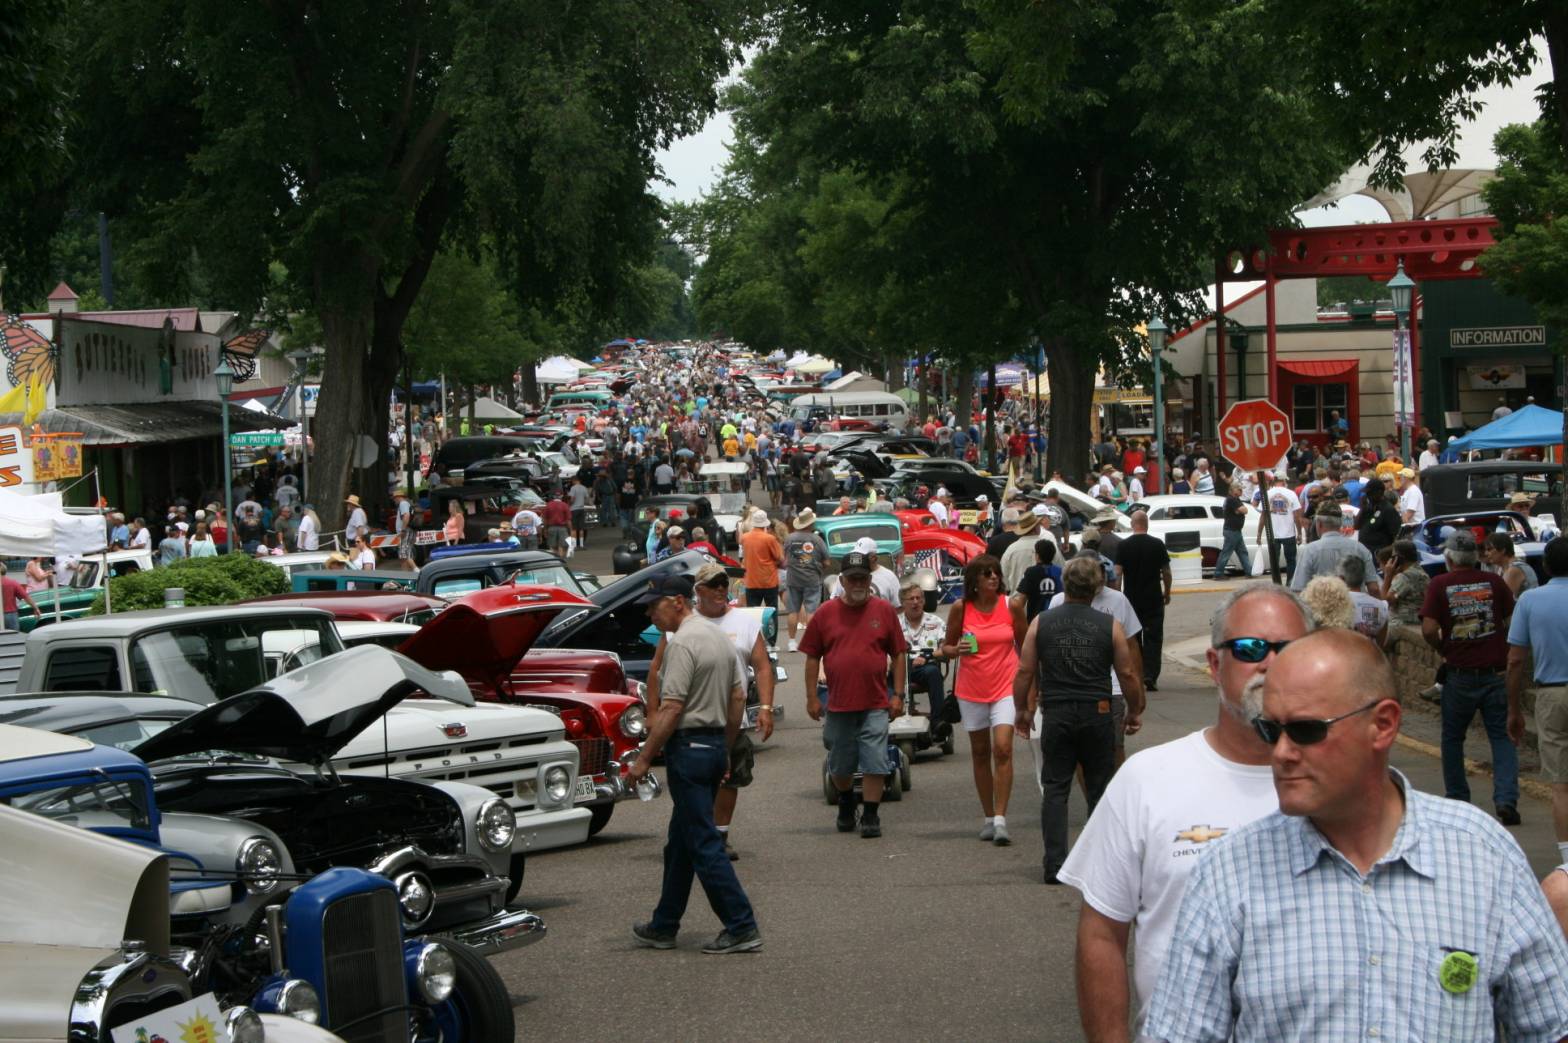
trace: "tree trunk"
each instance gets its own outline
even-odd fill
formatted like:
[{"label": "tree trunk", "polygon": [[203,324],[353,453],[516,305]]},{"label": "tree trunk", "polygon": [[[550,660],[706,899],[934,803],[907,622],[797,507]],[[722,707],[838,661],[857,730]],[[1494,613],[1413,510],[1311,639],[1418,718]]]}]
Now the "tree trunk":
[{"label": "tree trunk", "polygon": [[535,362],[531,360],[526,360],[521,368],[522,382],[522,394],[525,402],[537,407],[541,401]]},{"label": "tree trunk", "polygon": [[1090,454],[1088,416],[1092,408],[1096,366],[1084,360],[1075,346],[1058,335],[1044,341],[1050,392],[1047,471],[1059,471],[1065,480],[1077,488],[1082,488]]},{"label": "tree trunk", "polygon": [[988,368],[988,383],[985,395],[985,457],[987,470],[994,474],[997,470],[996,459],[995,405],[997,394],[996,384],[997,378],[995,361]]},{"label": "tree trunk", "polygon": [[961,366],[957,378],[953,408],[956,427],[967,431],[972,424],[973,408],[973,371],[966,366]]},{"label": "tree trunk", "polygon": [[324,309],[321,314],[325,352],[323,359],[320,395],[313,425],[314,447],[310,477],[312,487],[311,500],[321,518],[324,531],[340,530],[346,519],[345,498],[348,493],[357,437],[368,430],[371,408],[363,378],[371,352],[372,326],[370,299],[367,293],[363,308]]},{"label": "tree trunk", "polygon": [[[1559,5],[1547,5],[1550,12],[1546,19],[1545,34],[1555,79],[1568,74],[1568,12]],[[1564,156],[1568,156],[1568,85],[1558,79],[1553,94],[1556,111],[1556,123],[1559,140]],[[1568,466],[1568,394],[1563,394],[1563,406],[1562,435],[1564,442],[1558,453],[1558,461]],[[1558,520],[1568,518],[1568,482],[1564,482],[1557,515]]]}]

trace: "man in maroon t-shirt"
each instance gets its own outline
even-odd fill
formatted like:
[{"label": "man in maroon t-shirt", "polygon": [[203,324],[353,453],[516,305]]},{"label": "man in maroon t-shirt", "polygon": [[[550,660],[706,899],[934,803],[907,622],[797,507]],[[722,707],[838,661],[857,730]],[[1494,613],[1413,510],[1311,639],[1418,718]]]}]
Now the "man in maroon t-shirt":
[{"label": "man in maroon t-shirt", "polygon": [[[826,661],[827,704],[824,737],[829,749],[829,772],[839,796],[837,826],[840,832],[852,832],[856,826],[853,778],[857,765],[863,774],[863,811],[860,822],[862,838],[881,836],[878,808],[889,767],[886,752],[889,720],[902,714],[907,647],[895,607],[884,599],[871,597],[871,561],[865,553],[853,552],[844,557],[840,570],[841,596],[830,600],[812,616],[799,648],[807,657],[805,680],[808,717],[822,721],[824,708],[818,695],[818,678]],[[888,684],[890,660],[893,674],[891,701]]]},{"label": "man in maroon t-shirt", "polygon": [[1506,732],[1507,704],[1505,673],[1508,652],[1507,631],[1515,600],[1506,583],[1497,575],[1479,570],[1477,543],[1470,530],[1457,530],[1443,545],[1447,571],[1430,580],[1420,612],[1424,640],[1442,653],[1447,668],[1441,696],[1441,752],[1446,797],[1469,802],[1470,792],[1464,766],[1464,737],[1476,713],[1480,712],[1491,746],[1494,773],[1494,808],[1504,825],[1518,825],[1518,751]]},{"label": "man in maroon t-shirt", "polygon": [[0,625],[0,630],[20,630],[17,602],[19,598],[30,606],[36,619],[41,618],[42,614],[37,605],[30,597],[24,584],[7,577],[5,564],[0,561],[0,608],[3,608],[3,625]]},{"label": "man in maroon t-shirt", "polygon": [[571,517],[571,511],[562,491],[558,489],[540,511],[541,519],[545,527],[546,543],[547,549],[564,559],[567,555],[567,542]]}]

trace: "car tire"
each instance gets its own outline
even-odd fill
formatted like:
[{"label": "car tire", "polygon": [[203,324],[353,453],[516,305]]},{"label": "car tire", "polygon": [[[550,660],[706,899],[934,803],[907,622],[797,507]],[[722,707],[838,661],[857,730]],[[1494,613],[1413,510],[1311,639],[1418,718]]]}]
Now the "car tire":
[{"label": "car tire", "polygon": [[610,820],[615,806],[613,802],[607,802],[602,804],[596,805],[591,808],[591,819],[589,829],[589,836],[594,836],[603,830]]},{"label": "car tire", "polygon": [[903,742],[898,744],[901,757],[901,762],[898,770],[899,788],[902,792],[912,790],[912,767],[914,751],[914,746],[912,742]]},{"label": "car tire", "polygon": [[504,903],[509,906],[516,898],[522,885],[526,869],[526,856],[522,854],[513,854],[509,866],[509,883],[505,894]]},{"label": "car tire", "polygon": [[515,1043],[515,1023],[510,996],[501,977],[488,959],[470,947],[447,937],[432,937],[451,951],[456,967],[456,983],[452,993],[436,1011],[443,1038],[501,1043]]}]

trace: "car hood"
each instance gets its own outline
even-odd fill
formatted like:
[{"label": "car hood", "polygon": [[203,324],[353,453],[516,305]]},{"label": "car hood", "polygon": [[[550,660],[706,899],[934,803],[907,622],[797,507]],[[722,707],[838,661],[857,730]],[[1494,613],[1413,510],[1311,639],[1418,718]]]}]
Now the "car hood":
[{"label": "car hood", "polygon": [[456,670],[468,681],[496,689],[545,630],[563,611],[574,608],[591,608],[593,603],[575,594],[553,587],[518,585],[498,585],[463,595],[400,645],[398,651],[430,670]]},{"label": "car hood", "polygon": [[895,472],[891,466],[874,452],[864,448],[837,449],[829,453],[831,457],[835,456],[849,463],[868,478],[888,478]]},{"label": "car hood", "polygon": [[546,647],[560,647],[568,642],[572,635],[592,621],[626,608],[651,589],[652,585],[668,576],[693,577],[704,563],[721,560],[700,550],[688,550],[669,557],[623,577],[591,594],[591,612],[568,612],[560,623],[549,628],[540,642]]},{"label": "car hood", "polygon": [[450,701],[471,704],[474,699],[466,687],[438,674],[397,653],[374,646],[363,646],[332,655],[198,711],[138,746],[132,752],[147,762],[213,750],[223,750],[313,764],[324,763],[400,701],[419,691]]}]

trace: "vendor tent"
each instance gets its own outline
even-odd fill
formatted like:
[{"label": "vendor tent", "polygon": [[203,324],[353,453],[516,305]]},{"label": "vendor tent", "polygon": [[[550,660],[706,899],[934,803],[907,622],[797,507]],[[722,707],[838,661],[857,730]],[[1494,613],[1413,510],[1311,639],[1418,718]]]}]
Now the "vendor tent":
[{"label": "vendor tent", "polygon": [[1562,445],[1563,414],[1529,403],[1522,408],[1491,422],[1448,444],[1447,448],[1459,452],[1483,449],[1494,449]]},{"label": "vendor tent", "polygon": [[792,366],[798,373],[813,375],[820,375],[831,371],[836,368],[834,363],[819,357],[812,357],[797,365]]},{"label": "vendor tent", "polygon": [[106,533],[103,517],[97,514],[72,514],[63,510],[61,493],[26,495],[0,489],[0,557],[51,557],[97,553],[105,549]]},{"label": "vendor tent", "polygon": [[[506,420],[509,421],[526,419],[522,414],[487,396],[480,396],[474,401],[473,415],[474,419],[482,421]],[[466,415],[466,410],[462,412]]]},{"label": "vendor tent", "polygon": [[536,368],[536,380],[542,384],[560,384],[576,379],[580,371],[573,361],[561,356],[554,356],[543,361]]}]

